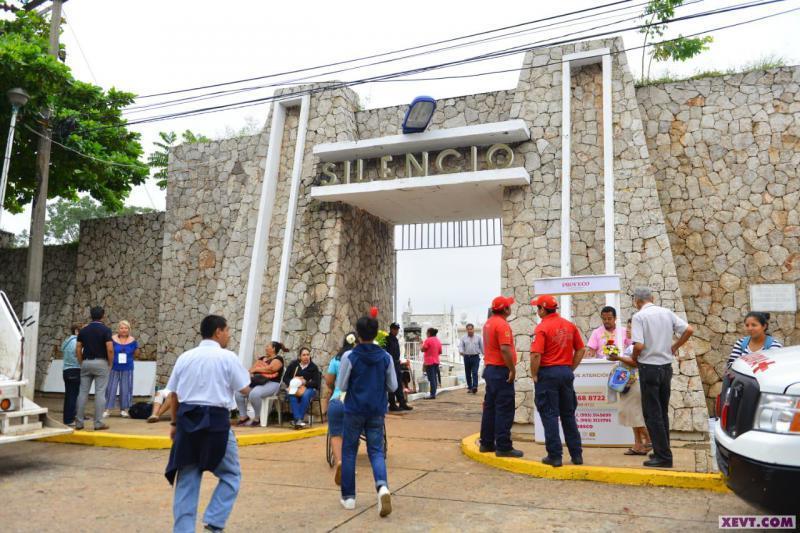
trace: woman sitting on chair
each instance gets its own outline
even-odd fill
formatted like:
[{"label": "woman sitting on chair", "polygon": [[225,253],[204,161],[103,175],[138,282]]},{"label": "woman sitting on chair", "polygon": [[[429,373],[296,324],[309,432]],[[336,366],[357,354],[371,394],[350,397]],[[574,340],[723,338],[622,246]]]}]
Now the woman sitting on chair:
[{"label": "woman sitting on chair", "polygon": [[300,429],[307,425],[303,420],[314,397],[318,395],[321,383],[321,374],[319,369],[311,360],[311,351],[307,348],[301,348],[297,359],[289,365],[283,379],[284,384],[288,387],[287,394],[292,411],[294,429]]},{"label": "woman sitting on chair", "polygon": [[[254,426],[259,424],[262,402],[265,397],[277,395],[280,388],[281,372],[285,363],[283,357],[278,354],[282,351],[287,351],[282,343],[274,341],[266,346],[265,355],[256,360],[250,370],[251,378],[251,390],[247,398],[238,391],[235,396],[239,414],[238,426]],[[250,419],[247,414],[247,402],[248,398],[254,410],[254,419]]]}]

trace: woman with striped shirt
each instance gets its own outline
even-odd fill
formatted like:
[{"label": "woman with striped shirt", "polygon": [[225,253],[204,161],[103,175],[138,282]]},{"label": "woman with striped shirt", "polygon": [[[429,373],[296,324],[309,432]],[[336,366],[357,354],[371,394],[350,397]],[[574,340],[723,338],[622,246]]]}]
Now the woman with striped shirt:
[{"label": "woman with striped shirt", "polygon": [[745,329],[748,335],[737,341],[734,345],[726,365],[730,367],[736,359],[744,355],[773,348],[781,348],[782,344],[768,333],[770,315],[768,313],[752,311],[745,316]]}]

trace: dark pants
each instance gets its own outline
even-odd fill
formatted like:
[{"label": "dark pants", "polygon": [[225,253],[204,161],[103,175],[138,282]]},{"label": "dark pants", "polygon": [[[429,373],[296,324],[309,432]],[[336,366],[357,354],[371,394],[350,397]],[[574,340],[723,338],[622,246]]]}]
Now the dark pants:
[{"label": "dark pants", "polygon": [[63,378],[65,391],[64,395],[63,414],[63,424],[70,424],[75,420],[77,407],[77,399],[79,394],[81,379],[80,375],[81,371],[79,367],[63,370]]},{"label": "dark pants", "polygon": [[406,405],[406,401],[400,368],[400,364],[399,360],[393,360],[398,387],[394,393],[389,393],[388,396],[389,403],[394,409],[398,404],[402,406]]},{"label": "dark pants", "polygon": [[439,366],[438,364],[426,365],[426,376],[429,382],[430,388],[430,396],[435,398],[436,394],[438,381]]},{"label": "dark pants", "polygon": [[535,385],[535,404],[541,418],[545,435],[547,453],[550,458],[561,458],[563,454],[563,449],[559,432],[559,417],[568,449],[572,458],[582,457],[581,437],[577,427],[575,413],[577,406],[577,400],[574,388],[574,375],[572,369],[568,366],[548,366],[539,368],[537,381]]},{"label": "dark pants", "polygon": [[653,445],[653,451],[656,458],[672,462],[672,456],[669,439],[669,422],[668,411],[671,383],[673,372],[671,364],[659,365],[652,365],[639,363],[639,374],[643,413],[646,426]]},{"label": "dark pants", "polygon": [[470,390],[478,390],[478,372],[480,364],[480,355],[477,354],[473,355],[464,355],[464,367],[465,371],[467,388]]},{"label": "dark pants", "polygon": [[499,451],[507,451],[512,449],[511,431],[515,410],[515,391],[513,383],[508,383],[509,370],[506,366],[487,365],[484,370],[483,377],[485,381],[485,394],[481,425],[480,439],[483,446],[489,448],[493,448]]}]

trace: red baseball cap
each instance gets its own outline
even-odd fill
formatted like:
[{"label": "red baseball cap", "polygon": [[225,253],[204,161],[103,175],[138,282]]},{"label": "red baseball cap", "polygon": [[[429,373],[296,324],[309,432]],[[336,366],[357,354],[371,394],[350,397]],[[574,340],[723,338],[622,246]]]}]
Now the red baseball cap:
[{"label": "red baseball cap", "polygon": [[498,296],[493,299],[491,304],[492,310],[498,311],[510,306],[515,303],[515,298],[511,297]]},{"label": "red baseball cap", "polygon": [[558,309],[558,303],[555,297],[551,295],[541,295],[531,300],[531,305],[544,308],[549,310]]}]

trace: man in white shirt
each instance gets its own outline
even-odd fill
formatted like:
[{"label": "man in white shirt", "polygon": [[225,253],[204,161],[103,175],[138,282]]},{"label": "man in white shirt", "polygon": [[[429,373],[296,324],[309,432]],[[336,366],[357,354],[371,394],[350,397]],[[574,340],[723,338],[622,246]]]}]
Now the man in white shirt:
[{"label": "man in white shirt", "polygon": [[[691,336],[694,330],[687,322],[670,310],[654,305],[651,291],[647,288],[636,288],[634,292],[634,305],[639,311],[633,316],[632,325],[633,358],[638,363],[643,412],[645,423],[653,444],[653,452],[648,460],[644,462],[644,466],[672,468],[673,464],[669,438],[669,425],[668,410],[673,370],[672,363],[678,350]],[[680,338],[674,340],[676,333]]]},{"label": "man in white shirt", "polygon": [[172,404],[171,436],[173,443],[165,476],[175,486],[173,506],[174,532],[194,532],[200,486],[203,471],[211,471],[219,481],[205,512],[203,521],[207,531],[223,531],[239,491],[241,475],[236,439],[230,428],[230,409],[235,407],[234,393],[238,391],[246,396],[249,392],[250,374],[240,363],[236,354],[225,349],[230,339],[230,332],[225,318],[211,314],[202,320],[200,328],[203,339],[197,347],[182,354],[177,360],[167,386],[171,392]]},{"label": "man in white shirt", "polygon": [[480,356],[484,350],[482,337],[474,333],[474,325],[470,323],[466,325],[467,334],[460,339],[459,344],[459,352],[463,358],[468,392],[476,395],[478,388],[478,372],[480,364]]}]

